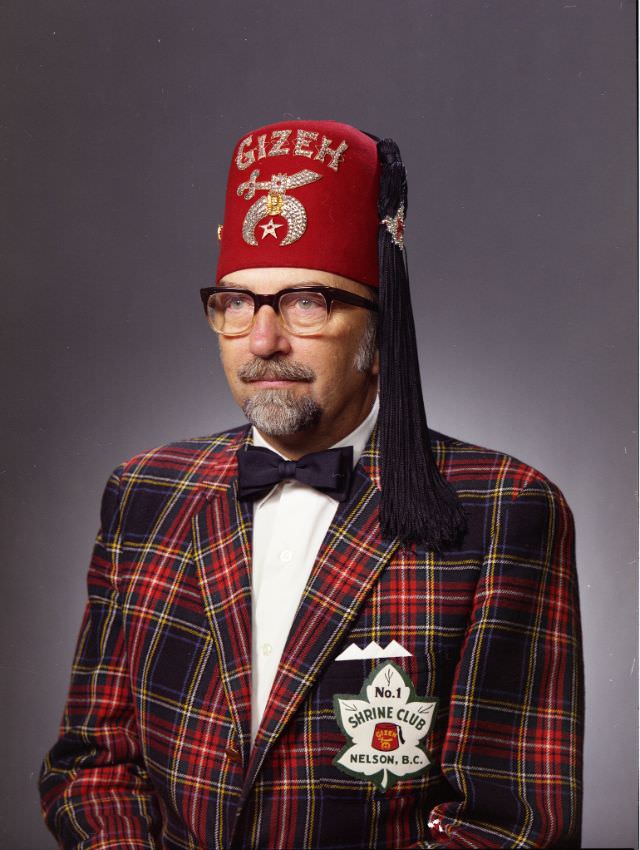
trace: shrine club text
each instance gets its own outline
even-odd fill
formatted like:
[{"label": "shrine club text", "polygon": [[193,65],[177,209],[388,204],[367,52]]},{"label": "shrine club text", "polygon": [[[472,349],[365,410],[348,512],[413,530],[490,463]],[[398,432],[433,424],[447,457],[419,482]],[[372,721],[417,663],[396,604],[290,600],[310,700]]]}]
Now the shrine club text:
[{"label": "shrine club text", "polygon": [[426,723],[425,719],[414,713],[402,708],[397,709],[393,706],[385,705],[387,706],[377,706],[360,711],[353,714],[348,717],[348,721],[352,727],[356,728],[363,723],[367,722],[374,719],[385,719],[396,720],[413,726],[419,731],[424,727]]}]

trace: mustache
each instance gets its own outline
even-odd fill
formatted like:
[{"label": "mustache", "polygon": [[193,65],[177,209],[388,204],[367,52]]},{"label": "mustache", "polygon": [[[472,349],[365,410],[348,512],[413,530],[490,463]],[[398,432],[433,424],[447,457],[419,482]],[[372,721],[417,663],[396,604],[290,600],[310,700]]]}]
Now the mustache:
[{"label": "mustache", "polygon": [[277,358],[268,360],[256,358],[237,369],[237,376],[244,382],[252,382],[260,380],[288,380],[310,382],[315,381],[316,375],[312,369],[298,362]]}]

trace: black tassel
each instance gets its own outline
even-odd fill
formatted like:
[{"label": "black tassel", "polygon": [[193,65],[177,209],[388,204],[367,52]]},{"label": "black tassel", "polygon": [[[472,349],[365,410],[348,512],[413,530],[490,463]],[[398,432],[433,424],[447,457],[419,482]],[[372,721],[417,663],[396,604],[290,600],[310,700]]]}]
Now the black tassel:
[{"label": "black tassel", "polygon": [[398,210],[407,211],[407,185],[405,169],[397,145],[390,139],[377,140],[381,169],[379,203],[378,208],[380,219],[378,238],[380,281],[379,343],[380,351],[380,404],[379,425],[381,444],[382,493],[381,498],[381,524],[383,537],[400,539],[404,543],[418,542],[439,549],[460,539],[466,528],[466,519],[456,492],[438,471],[431,449],[422,392],[414,322],[412,310],[405,250],[402,244],[403,219],[399,224],[400,230],[389,229],[383,220],[398,223]]}]

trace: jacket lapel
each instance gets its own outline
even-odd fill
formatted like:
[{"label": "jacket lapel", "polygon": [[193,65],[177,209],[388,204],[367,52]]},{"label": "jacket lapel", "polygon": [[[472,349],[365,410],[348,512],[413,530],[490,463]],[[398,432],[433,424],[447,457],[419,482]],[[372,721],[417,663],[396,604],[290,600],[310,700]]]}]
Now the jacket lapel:
[{"label": "jacket lapel", "polygon": [[240,435],[240,441],[226,450],[220,464],[209,472],[210,482],[204,484],[200,508],[194,513],[192,523],[194,556],[207,617],[218,654],[220,673],[236,732],[237,748],[246,766],[248,760],[250,744],[251,680],[251,563],[252,505],[237,500],[237,451],[246,444],[247,433]]},{"label": "jacket lapel", "polygon": [[318,678],[324,667],[335,657],[337,648],[350,628],[367,596],[399,544],[397,540],[384,541],[380,538],[379,519],[379,469],[377,460],[376,429],[356,469],[349,499],[340,505],[324,540],[302,598],[287,641],[252,754],[245,784],[245,794],[255,779],[267,753]]}]

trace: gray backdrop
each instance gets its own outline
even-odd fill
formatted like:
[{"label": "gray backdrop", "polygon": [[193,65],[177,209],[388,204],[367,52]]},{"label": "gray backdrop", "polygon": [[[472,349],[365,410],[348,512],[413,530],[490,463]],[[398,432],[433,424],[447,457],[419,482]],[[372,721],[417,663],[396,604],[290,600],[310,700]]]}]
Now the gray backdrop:
[{"label": "gray backdrop", "polygon": [[2,661],[3,713],[0,843],[3,850],[47,850],[55,845],[40,822],[35,785],[41,757],[55,737],[84,600],[86,572],[103,485],[113,466],[140,450],[180,437],[214,432],[238,422],[196,292],[212,280],[228,156],[237,137],[261,123],[300,117],[334,118],[398,140],[408,166],[410,198],[407,236],[429,419],[433,428],[514,454],[542,470],[563,489],[575,513],[587,668],[587,722],[584,839],[586,846],[630,846],[636,842],[636,407],[635,4],[629,0],[320,0],[150,1],[142,0],[8,0],[0,22],[3,263],[3,455],[1,466],[3,525]]}]

